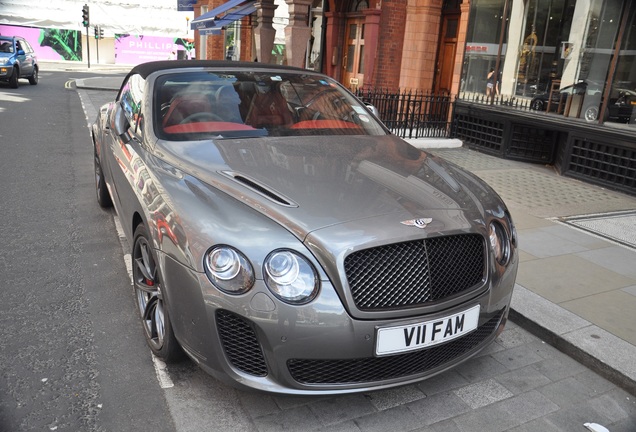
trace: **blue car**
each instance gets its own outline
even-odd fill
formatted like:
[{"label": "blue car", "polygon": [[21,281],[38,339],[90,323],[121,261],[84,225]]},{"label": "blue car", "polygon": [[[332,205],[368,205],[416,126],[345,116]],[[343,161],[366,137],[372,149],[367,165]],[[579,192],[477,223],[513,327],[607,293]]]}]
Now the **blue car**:
[{"label": "blue car", "polygon": [[36,55],[30,44],[24,39],[20,37],[0,36],[0,81],[8,82],[11,88],[18,88],[20,78],[28,79],[31,85],[36,85],[38,82],[38,67]]}]

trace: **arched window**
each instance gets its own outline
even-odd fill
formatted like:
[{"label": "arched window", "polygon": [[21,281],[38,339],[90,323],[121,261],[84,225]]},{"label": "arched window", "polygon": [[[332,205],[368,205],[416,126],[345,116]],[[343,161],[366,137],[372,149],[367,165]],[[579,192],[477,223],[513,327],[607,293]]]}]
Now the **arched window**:
[{"label": "arched window", "polygon": [[350,3],[350,7],[349,12],[361,12],[361,11],[369,8],[369,5],[368,0],[354,0]]}]

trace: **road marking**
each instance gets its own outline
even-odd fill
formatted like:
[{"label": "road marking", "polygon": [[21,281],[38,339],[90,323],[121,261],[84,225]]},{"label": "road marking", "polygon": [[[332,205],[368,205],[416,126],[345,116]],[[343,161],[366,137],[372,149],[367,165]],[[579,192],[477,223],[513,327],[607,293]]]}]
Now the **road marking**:
[{"label": "road marking", "polygon": [[153,362],[158,380],[161,388],[165,389],[174,387],[174,384],[170,377],[168,373],[166,364],[161,360],[153,354],[152,357]]}]

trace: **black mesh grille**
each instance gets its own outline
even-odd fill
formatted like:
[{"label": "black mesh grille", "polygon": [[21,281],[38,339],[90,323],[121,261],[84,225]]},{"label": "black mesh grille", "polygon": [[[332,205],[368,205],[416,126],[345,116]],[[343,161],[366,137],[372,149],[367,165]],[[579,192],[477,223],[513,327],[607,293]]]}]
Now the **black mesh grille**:
[{"label": "black mesh grille", "polygon": [[466,235],[445,236],[416,241],[387,245],[355,252],[346,257],[344,265],[347,278],[355,304],[361,310],[373,310],[415,306],[430,302],[438,301],[471,288],[482,282],[484,278],[484,240],[481,235],[465,234]]},{"label": "black mesh grille", "polygon": [[457,358],[477,347],[493,334],[502,316],[503,310],[494,317],[478,328],[473,332],[444,344],[427,349],[385,357],[377,357],[337,360],[326,360],[292,359],[288,360],[288,368],[293,378],[297,381],[304,384],[349,384],[373,382],[405,377],[425,373]]},{"label": "black mesh grille", "polygon": [[216,314],[217,326],[223,347],[227,356],[234,367],[246,373],[257,376],[266,376],[268,372],[264,357],[254,331],[248,322],[241,317],[233,313],[223,310],[218,310]]}]

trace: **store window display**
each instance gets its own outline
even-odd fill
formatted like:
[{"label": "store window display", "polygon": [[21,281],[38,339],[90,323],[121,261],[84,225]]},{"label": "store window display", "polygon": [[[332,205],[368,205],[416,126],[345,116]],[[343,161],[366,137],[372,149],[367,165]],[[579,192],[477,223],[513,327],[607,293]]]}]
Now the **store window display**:
[{"label": "store window display", "polygon": [[460,92],[474,97],[474,93],[485,92],[487,86],[484,80],[489,70],[497,65],[502,75],[500,92],[503,98],[515,98],[524,107],[592,122],[616,122],[634,124],[634,112],[636,108],[636,2],[622,0],[473,0],[471,7]]}]

